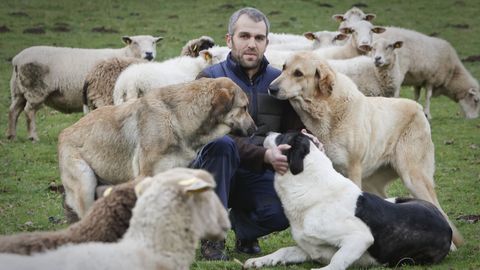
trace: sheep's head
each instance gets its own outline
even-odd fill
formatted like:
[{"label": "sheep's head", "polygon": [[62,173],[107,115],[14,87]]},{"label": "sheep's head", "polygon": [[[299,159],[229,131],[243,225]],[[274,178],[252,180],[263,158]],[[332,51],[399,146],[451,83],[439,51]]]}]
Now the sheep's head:
[{"label": "sheep's head", "polygon": [[478,81],[476,87],[469,88],[463,98],[459,99],[459,103],[462,109],[465,118],[470,119],[478,118],[480,111],[480,90],[479,92]]},{"label": "sheep's head", "polygon": [[348,27],[344,27],[338,30],[344,34],[351,35],[351,40],[359,51],[367,52],[371,50],[371,46],[373,37],[373,34],[378,34],[383,33],[386,29],[383,27],[373,26],[370,22],[361,20],[363,21],[358,21],[353,23]]},{"label": "sheep's head", "polygon": [[[156,206],[162,203],[165,204],[170,202],[165,201],[165,194],[161,192],[167,190],[175,195],[174,200],[181,200],[177,203],[186,204],[183,208],[190,213],[178,213],[190,215],[192,223],[190,227],[195,229],[196,238],[217,240],[224,239],[230,226],[228,215],[225,208],[214,191],[215,186],[215,182],[211,174],[205,171],[185,168],[175,168],[145,179],[135,186],[135,192],[139,198],[137,203],[137,207],[155,209],[151,202],[156,202]],[[149,200],[143,198],[149,197]]]},{"label": "sheep's head", "polygon": [[348,35],[341,33],[337,31],[319,31],[315,32],[307,32],[303,34],[306,38],[313,41],[313,47],[314,49],[326,47],[330,46],[335,45],[339,46],[345,44],[348,38]]},{"label": "sheep's head", "polygon": [[343,14],[336,14],[332,16],[332,19],[340,23],[339,29],[344,27],[348,27],[350,23],[356,22],[362,20],[368,21],[372,21],[376,16],[375,14],[371,14],[371,13],[366,14],[360,9],[356,7],[353,7]]},{"label": "sheep's head", "polygon": [[372,45],[372,49],[370,53],[375,65],[378,67],[389,66],[395,61],[396,57],[395,50],[403,46],[403,41],[398,41],[392,42],[382,38],[378,38]]},{"label": "sheep's head", "polygon": [[123,36],[122,39],[125,44],[127,44],[128,51],[127,52],[127,56],[132,57],[144,59],[151,61],[156,58],[156,44],[164,38],[162,37],[155,37],[147,35],[140,35],[138,36]]}]

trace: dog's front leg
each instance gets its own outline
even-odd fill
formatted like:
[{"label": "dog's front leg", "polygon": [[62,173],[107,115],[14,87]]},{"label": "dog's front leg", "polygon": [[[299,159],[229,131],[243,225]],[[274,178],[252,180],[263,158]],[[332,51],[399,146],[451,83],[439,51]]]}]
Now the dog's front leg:
[{"label": "dog's front leg", "polygon": [[333,256],[329,264],[326,266],[319,269],[326,270],[340,270],[347,269],[351,265],[362,257],[370,246],[373,244],[374,240],[373,235],[364,233],[359,233],[354,235],[346,237],[341,246],[338,250]]},{"label": "dog's front leg", "polygon": [[348,167],[348,178],[354,182],[361,190],[362,186],[362,169],[360,160],[354,160],[356,161],[351,161]]},{"label": "dog's front leg", "polygon": [[285,265],[283,264],[300,263],[311,260],[310,256],[297,246],[293,246],[289,247],[282,248],[268,255],[261,257],[248,259],[244,264],[243,268],[258,268],[266,266],[272,266],[280,264]]}]

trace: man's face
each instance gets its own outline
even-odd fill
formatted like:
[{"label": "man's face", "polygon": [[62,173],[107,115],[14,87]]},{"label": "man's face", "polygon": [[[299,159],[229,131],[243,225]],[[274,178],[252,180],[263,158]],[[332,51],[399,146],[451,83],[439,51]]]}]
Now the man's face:
[{"label": "man's face", "polygon": [[238,19],[234,27],[234,33],[231,37],[228,33],[226,36],[227,45],[231,50],[232,57],[244,68],[248,70],[253,70],[258,68],[268,43],[266,33],[267,31],[266,26],[264,21],[256,22],[251,19],[247,14],[243,14]]}]

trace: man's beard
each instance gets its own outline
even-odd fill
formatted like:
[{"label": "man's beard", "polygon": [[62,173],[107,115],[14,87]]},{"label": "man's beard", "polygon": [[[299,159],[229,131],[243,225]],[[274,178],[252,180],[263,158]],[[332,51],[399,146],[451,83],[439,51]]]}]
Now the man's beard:
[{"label": "man's beard", "polygon": [[257,52],[257,59],[254,61],[247,61],[244,59],[242,54],[234,55],[233,53],[232,55],[235,61],[243,68],[247,70],[254,69],[258,68],[261,62],[263,57],[260,57]]}]

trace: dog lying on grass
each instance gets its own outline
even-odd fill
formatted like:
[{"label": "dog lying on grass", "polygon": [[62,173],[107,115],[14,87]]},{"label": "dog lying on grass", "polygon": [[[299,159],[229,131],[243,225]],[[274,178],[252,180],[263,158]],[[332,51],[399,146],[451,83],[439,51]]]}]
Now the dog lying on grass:
[{"label": "dog lying on grass", "polygon": [[314,260],[328,265],[321,269],[345,269],[353,264],[359,266],[384,265],[395,266],[403,263],[424,264],[437,263],[449,253],[452,237],[452,230],[441,212],[432,204],[426,201],[415,199],[393,199],[385,200],[375,195],[361,191],[359,187],[334,169],[330,160],[306,135],[298,133],[281,134],[273,133],[266,138],[264,145],[266,148],[288,143],[291,147],[286,153],[289,164],[289,171],[283,175],[276,174],[274,184],[290,223],[293,237],[298,246],[283,248],[266,256],[247,260],[243,266],[247,268],[269,266],[278,264],[299,263],[309,260]]}]

